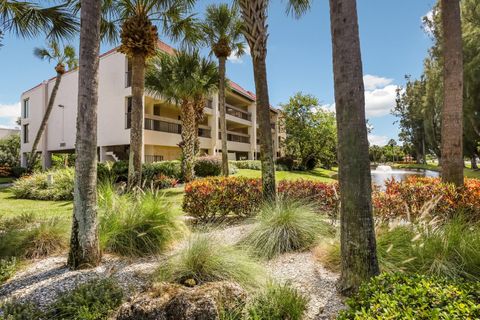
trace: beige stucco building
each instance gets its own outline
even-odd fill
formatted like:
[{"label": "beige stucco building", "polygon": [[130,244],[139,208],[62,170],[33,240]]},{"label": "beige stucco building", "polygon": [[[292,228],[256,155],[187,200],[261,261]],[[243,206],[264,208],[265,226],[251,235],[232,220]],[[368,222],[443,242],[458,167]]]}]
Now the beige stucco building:
[{"label": "beige stucco building", "polygon": [[[127,57],[113,49],[101,55],[99,67],[98,136],[98,161],[114,161],[128,158],[130,134],[129,125],[129,115],[131,104],[130,68]],[[63,76],[46,130],[38,148],[42,155],[43,167],[49,167],[52,153],[73,153],[75,148],[78,82],[78,70],[73,70]],[[179,159],[180,155],[179,144],[181,140],[180,134],[182,125],[179,107],[157,99],[147,94],[144,97],[145,113],[144,148],[145,162]],[[257,114],[254,94],[231,82],[231,90],[226,94],[227,112],[228,151],[230,159],[257,159],[260,151],[257,134]],[[54,84],[54,79],[50,79],[23,93],[21,97],[22,162],[25,166],[26,154],[31,151],[32,144],[46,108],[49,96]],[[209,101],[205,111],[206,117],[199,127],[200,146],[202,154],[215,155],[221,153],[221,140],[219,124],[218,97],[214,94]],[[279,136],[278,111],[272,108],[270,113],[275,155],[279,156]],[[160,42],[158,47],[165,52],[172,53],[172,48]]]}]

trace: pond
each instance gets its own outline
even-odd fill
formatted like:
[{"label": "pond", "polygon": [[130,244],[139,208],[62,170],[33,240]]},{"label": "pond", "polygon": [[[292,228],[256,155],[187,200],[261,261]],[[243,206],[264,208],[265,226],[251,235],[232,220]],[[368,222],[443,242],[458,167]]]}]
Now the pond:
[{"label": "pond", "polygon": [[409,176],[411,176],[439,177],[440,173],[436,171],[427,170],[421,169],[394,169],[389,166],[384,165],[380,165],[374,169],[372,168],[371,172],[372,180],[373,184],[379,186],[381,190],[385,189],[384,183],[387,179],[391,179],[393,178],[399,181],[406,179]]}]

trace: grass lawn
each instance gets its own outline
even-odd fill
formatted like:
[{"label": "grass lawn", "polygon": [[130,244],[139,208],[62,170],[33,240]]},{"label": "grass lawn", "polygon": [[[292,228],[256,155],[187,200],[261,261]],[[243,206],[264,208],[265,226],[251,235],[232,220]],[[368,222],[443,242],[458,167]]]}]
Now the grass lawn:
[{"label": "grass lawn", "polygon": [[[442,167],[440,167],[435,164],[395,164],[394,167],[399,168],[423,169],[435,171],[440,171]],[[480,170],[473,170],[469,168],[464,168],[464,176],[469,178],[473,178],[480,179]]]},{"label": "grass lawn", "polygon": [[[332,182],[336,181],[335,175],[336,177],[337,172],[335,171],[318,168],[311,171],[276,171],[276,180],[288,180],[303,179],[316,180],[324,182]],[[233,176],[240,176],[250,178],[261,178],[261,170],[239,169],[237,173]]]},{"label": "grass lawn", "polygon": [[11,183],[14,179],[15,178],[9,177],[0,177],[0,184]]}]

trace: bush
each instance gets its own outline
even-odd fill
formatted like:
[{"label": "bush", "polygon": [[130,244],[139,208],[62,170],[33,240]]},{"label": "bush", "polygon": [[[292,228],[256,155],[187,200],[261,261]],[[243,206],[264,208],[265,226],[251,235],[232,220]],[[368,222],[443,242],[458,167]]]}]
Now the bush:
[{"label": "bush", "polygon": [[31,259],[35,259],[48,256],[59,253],[67,248],[68,238],[68,226],[58,219],[53,218],[48,220],[39,222],[28,228],[22,229],[10,229],[0,234],[0,257],[10,257],[14,256]]},{"label": "bush", "polygon": [[257,286],[263,279],[264,273],[260,266],[252,260],[250,256],[245,252],[223,244],[219,241],[211,236],[204,234],[192,236],[189,240],[187,245],[176,255],[170,258],[164,266],[160,267],[159,271],[159,278],[163,281],[176,282],[184,284],[201,284],[207,282],[222,281],[224,280],[237,282],[242,285],[249,286]]},{"label": "bush", "polygon": [[247,307],[247,316],[249,320],[277,320],[282,319],[297,320],[301,320],[307,308],[308,299],[296,290],[287,285],[273,284],[268,284],[265,290],[253,298],[253,300]]},{"label": "bush", "polygon": [[0,259],[0,284],[1,284],[10,278],[15,273],[17,266],[17,261],[15,257],[12,257],[8,259]]},{"label": "bush", "polygon": [[274,203],[267,203],[263,205],[256,219],[258,223],[254,228],[242,241],[243,244],[252,249],[258,255],[269,259],[286,252],[301,250],[311,247],[319,236],[329,232],[329,227],[311,207],[298,201],[281,199]]},{"label": "bush", "polygon": [[252,179],[232,177],[223,177],[219,178],[209,178],[193,181],[185,186],[185,193],[183,203],[183,208],[184,212],[203,221],[209,221],[219,217],[225,217],[230,214],[236,216],[244,217],[251,216],[256,212],[262,199],[261,181],[258,179]]},{"label": "bush", "polygon": [[144,163],[142,171],[142,177],[145,183],[149,185],[157,176],[162,175],[179,180],[182,178],[181,169],[181,165],[180,161],[175,160],[173,161],[164,161],[152,163]]},{"label": "bush", "polygon": [[231,161],[229,162],[233,164],[239,169],[244,169],[257,170],[261,170],[261,161],[259,160],[242,160],[238,161]]},{"label": "bush", "polygon": [[99,198],[100,226],[100,240],[101,246],[104,250],[126,256],[144,256],[156,254],[162,252],[170,242],[183,233],[184,229],[184,225],[179,219],[179,215],[165,199],[156,192],[150,191],[136,195],[130,193],[119,195],[112,185],[103,185],[100,187]]},{"label": "bush", "polygon": [[18,301],[14,300],[15,301],[10,301],[0,305],[0,309],[1,311],[0,316],[0,320],[35,320],[42,319],[43,314],[41,310],[34,304],[29,302],[25,303],[22,303]]},{"label": "bush", "polygon": [[[15,180],[11,189],[15,197],[18,198],[40,200],[73,200],[74,168],[65,168],[63,169],[59,169],[35,173],[29,176],[25,176],[19,179]],[[52,176],[53,182],[49,184],[49,180],[48,176]]]},{"label": "bush", "polygon": [[47,319],[84,320],[97,320],[105,319],[119,307],[123,299],[123,292],[120,286],[111,279],[108,278],[99,280],[95,279],[79,286],[71,292],[63,295],[51,306],[51,311],[47,311]]},{"label": "bush", "polygon": [[349,309],[340,313],[338,319],[466,319],[480,319],[480,286],[476,283],[467,284],[460,282],[452,282],[442,278],[417,275],[398,274],[383,274],[373,279],[368,283],[361,286],[357,295],[346,301]]},{"label": "bush", "polygon": [[12,171],[11,167],[7,166],[4,166],[0,165],[0,177],[8,177],[12,176]]},{"label": "bush", "polygon": [[161,189],[173,188],[177,186],[178,182],[178,180],[174,178],[169,177],[162,174],[156,176],[152,184],[154,188]]},{"label": "bush", "polygon": [[294,170],[295,166],[296,166],[296,162],[294,158],[290,156],[284,156],[286,157],[281,157],[276,160],[277,168],[277,169],[279,172],[278,168],[281,167],[285,168],[284,172],[285,171],[290,171]]},{"label": "bush", "polygon": [[20,178],[21,177],[27,173],[27,169],[19,166],[16,166],[11,168],[12,176],[16,178]]},{"label": "bush", "polygon": [[222,161],[221,157],[215,156],[206,156],[202,157],[196,158],[194,170],[195,171],[195,175],[199,177],[218,176],[222,173]]}]

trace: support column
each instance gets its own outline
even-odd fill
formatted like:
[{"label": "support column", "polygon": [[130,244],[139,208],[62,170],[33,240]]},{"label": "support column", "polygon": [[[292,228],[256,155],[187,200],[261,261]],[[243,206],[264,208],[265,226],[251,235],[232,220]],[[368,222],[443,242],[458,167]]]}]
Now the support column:
[{"label": "support column", "polygon": [[257,112],[256,103],[254,102],[248,106],[248,110],[251,114],[251,119],[252,125],[248,129],[250,137],[250,145],[249,160],[255,160],[256,157],[255,157],[257,149]]},{"label": "support column", "polygon": [[42,168],[43,170],[47,170],[47,169],[51,168],[52,164],[52,153],[48,151],[42,151],[41,157],[42,161]]},{"label": "support column", "polygon": [[26,168],[27,166],[27,154],[23,152],[22,151],[20,158],[21,156],[20,162],[21,160],[21,167]]},{"label": "support column", "polygon": [[214,95],[212,98],[212,116],[208,118],[209,125],[211,128],[211,148],[212,152],[211,155],[217,155],[217,148],[219,140],[218,137],[220,128],[219,127],[219,122],[218,95]]}]

